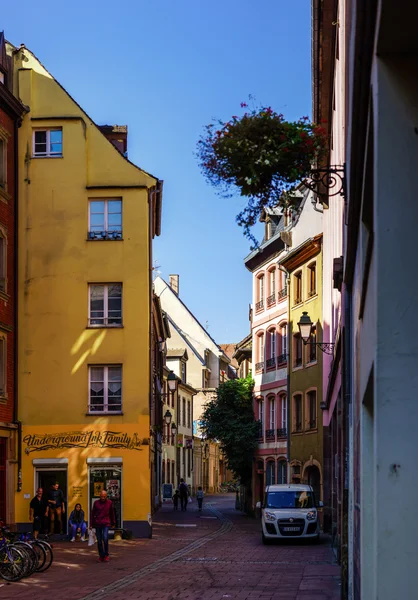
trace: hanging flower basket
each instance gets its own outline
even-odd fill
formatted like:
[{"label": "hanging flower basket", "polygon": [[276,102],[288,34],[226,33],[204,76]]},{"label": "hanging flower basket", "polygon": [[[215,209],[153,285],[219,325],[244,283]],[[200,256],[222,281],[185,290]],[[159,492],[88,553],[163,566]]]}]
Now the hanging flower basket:
[{"label": "hanging flower basket", "polygon": [[[263,207],[291,201],[291,193],[299,182],[308,177],[312,166],[324,156],[326,149],[326,136],[323,128],[310,122],[308,117],[303,117],[297,121],[286,121],[282,114],[278,114],[268,106],[245,112],[242,117],[234,116],[227,122],[218,121],[207,126],[204,134],[199,140],[197,153],[201,169],[207,180],[218,189],[222,195],[231,196],[235,190],[249,199],[247,207],[237,217],[238,224],[244,226],[246,234],[255,222]],[[246,108],[246,104],[242,102],[241,107]]]}]

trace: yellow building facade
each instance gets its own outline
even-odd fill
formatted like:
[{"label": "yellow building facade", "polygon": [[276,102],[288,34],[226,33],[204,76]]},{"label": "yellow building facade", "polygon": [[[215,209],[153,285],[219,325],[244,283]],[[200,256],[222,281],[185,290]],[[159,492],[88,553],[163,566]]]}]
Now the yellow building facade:
[{"label": "yellow building facade", "polygon": [[161,202],[161,183],[129,161],[41,64],[24,46],[15,55],[15,92],[30,109],[19,131],[19,180],[18,283],[18,392],[22,439],[20,467],[21,491],[16,493],[16,520],[19,528],[27,528],[30,501],[39,485],[47,493],[52,483],[58,481],[64,493],[68,514],[79,501],[88,516],[101,489],[107,490],[116,510],[117,526],[132,530],[136,536],[151,536],[150,439],[150,384],[151,244],[153,236],[158,233]]}]

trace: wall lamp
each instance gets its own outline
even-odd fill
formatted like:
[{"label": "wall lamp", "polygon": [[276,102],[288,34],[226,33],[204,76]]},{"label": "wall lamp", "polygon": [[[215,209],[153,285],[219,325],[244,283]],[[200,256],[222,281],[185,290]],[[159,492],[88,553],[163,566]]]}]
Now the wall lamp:
[{"label": "wall lamp", "polygon": [[[168,389],[170,390],[166,393],[162,393],[158,394],[163,398],[169,396],[177,391],[179,382],[179,378],[177,377],[173,371],[170,371],[167,377]],[[166,417],[168,410],[164,416],[164,418]]]},{"label": "wall lamp", "polygon": [[311,342],[313,327],[314,326],[306,310],[302,315],[298,324],[300,335],[305,346],[309,343],[319,347],[320,350],[325,353],[331,355],[333,354],[335,344],[330,342]]}]

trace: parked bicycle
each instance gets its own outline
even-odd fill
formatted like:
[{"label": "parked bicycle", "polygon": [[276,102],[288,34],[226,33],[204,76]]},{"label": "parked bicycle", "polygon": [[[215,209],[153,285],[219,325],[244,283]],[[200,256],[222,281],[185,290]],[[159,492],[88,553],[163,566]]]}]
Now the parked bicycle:
[{"label": "parked bicycle", "polygon": [[45,540],[33,539],[31,533],[25,533],[11,532],[5,527],[0,524],[0,577],[8,581],[18,581],[23,578],[31,575],[35,572],[41,573],[49,569],[53,561],[53,555],[52,546]]}]

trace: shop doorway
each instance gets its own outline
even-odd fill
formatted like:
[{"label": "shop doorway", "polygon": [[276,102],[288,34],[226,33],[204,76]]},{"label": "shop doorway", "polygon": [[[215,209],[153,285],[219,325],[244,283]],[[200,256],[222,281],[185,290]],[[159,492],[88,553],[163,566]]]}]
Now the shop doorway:
[{"label": "shop doorway", "polygon": [[[64,496],[65,513],[62,517],[62,531],[67,534],[68,510],[68,504],[67,497],[68,485],[67,470],[52,467],[50,468],[37,469],[36,474],[36,487],[35,491],[41,486],[43,490],[44,498],[48,499],[48,493],[54,483],[58,482]],[[56,529],[55,533],[59,533],[57,523],[55,523]]]},{"label": "shop doorway", "polygon": [[104,465],[93,465],[89,467],[89,511],[91,511],[93,504],[100,496],[100,492],[103,490],[107,491],[108,497],[112,501],[115,512],[116,520],[116,528],[122,528],[122,505],[121,501],[122,495],[122,467],[119,465],[113,465],[108,464]]}]

